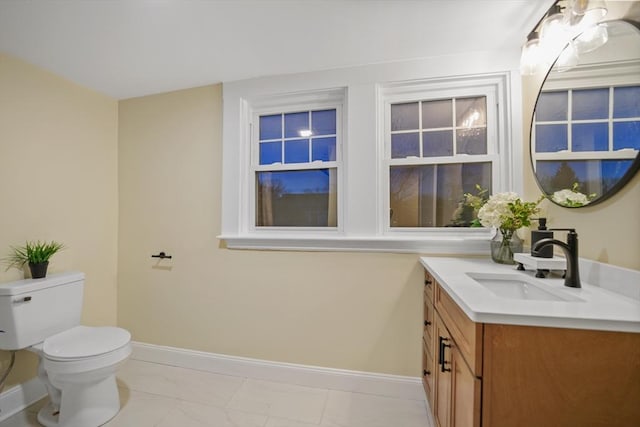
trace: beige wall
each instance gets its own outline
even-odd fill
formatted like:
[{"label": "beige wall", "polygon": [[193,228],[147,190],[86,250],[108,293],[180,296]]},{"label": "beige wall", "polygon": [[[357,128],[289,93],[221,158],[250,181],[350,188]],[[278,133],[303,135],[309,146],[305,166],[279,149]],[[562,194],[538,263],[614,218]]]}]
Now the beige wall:
[{"label": "beige wall", "polygon": [[[122,101],[119,106],[120,140],[119,152],[120,206],[118,319],[120,325],[132,331],[135,340],[144,342],[254,358],[339,368],[416,376],[420,374],[421,272],[416,255],[247,251],[224,249],[216,238],[220,231],[221,163],[221,85],[198,88]],[[175,258],[159,262],[150,258],[150,254],[165,251]]]},{"label": "beige wall", "polygon": [[[27,240],[58,240],[68,247],[51,259],[50,271],[80,270],[86,273],[85,298],[83,321],[87,324],[116,324],[117,256],[117,101],[81,87],[7,55],[0,54],[0,192],[2,199],[0,214],[0,257],[7,256],[10,245],[22,245]],[[8,380],[8,386],[35,376],[35,358],[27,352],[19,352],[14,370]],[[6,271],[4,265],[0,270],[0,282],[22,279],[24,273],[15,269]],[[0,352],[2,368],[6,367],[9,356],[7,352]]]},{"label": "beige wall", "polygon": [[[640,270],[640,222],[638,218],[640,211],[640,172],[618,193],[600,204],[577,209],[562,208],[549,202],[545,202],[547,216],[551,227],[575,227],[579,235],[580,253],[582,257],[633,269]],[[537,94],[543,81],[544,75],[523,77],[524,155],[524,184],[525,196],[529,199],[535,199],[541,194],[535,181],[529,157],[530,145],[529,131]],[[640,2],[607,2],[610,9],[606,19],[614,19],[632,16],[636,19],[640,18]]]}]

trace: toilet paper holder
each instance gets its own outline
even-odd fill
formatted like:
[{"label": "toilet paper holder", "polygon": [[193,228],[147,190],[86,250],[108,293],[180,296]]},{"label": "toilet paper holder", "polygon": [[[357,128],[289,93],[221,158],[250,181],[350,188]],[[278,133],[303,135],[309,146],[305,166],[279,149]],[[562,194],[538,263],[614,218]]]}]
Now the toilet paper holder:
[{"label": "toilet paper holder", "polygon": [[169,259],[173,258],[172,257],[171,255],[167,255],[164,251],[162,251],[158,253],[160,254],[155,255],[151,255],[152,258]]}]

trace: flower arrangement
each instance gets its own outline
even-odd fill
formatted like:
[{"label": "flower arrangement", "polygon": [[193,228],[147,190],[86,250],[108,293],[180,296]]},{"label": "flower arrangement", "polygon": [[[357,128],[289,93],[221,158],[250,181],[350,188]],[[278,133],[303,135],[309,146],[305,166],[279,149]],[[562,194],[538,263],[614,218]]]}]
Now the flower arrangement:
[{"label": "flower arrangement", "polygon": [[539,205],[545,196],[541,196],[536,202],[524,202],[515,192],[504,192],[490,196],[486,203],[478,210],[478,218],[482,226],[489,227],[494,227],[500,231],[501,239],[496,235],[497,240],[492,241],[492,257],[496,262],[505,263],[513,263],[513,253],[522,250],[522,242],[515,246],[512,241],[517,230],[522,227],[530,226],[532,217],[540,211]]},{"label": "flower arrangement", "polygon": [[562,206],[571,207],[580,207],[589,204],[596,196],[595,192],[589,195],[584,194],[579,191],[579,186],[577,182],[573,184],[572,189],[564,189],[557,191],[555,191],[551,197],[551,200],[558,204]]}]

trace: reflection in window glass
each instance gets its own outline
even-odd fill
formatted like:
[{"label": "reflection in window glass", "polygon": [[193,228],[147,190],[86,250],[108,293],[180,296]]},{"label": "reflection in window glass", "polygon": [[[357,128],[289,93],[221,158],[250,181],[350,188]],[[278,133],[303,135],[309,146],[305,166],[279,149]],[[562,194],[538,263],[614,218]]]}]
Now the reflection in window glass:
[{"label": "reflection in window glass", "polygon": [[329,169],[300,170],[265,172],[256,172],[256,225],[260,227],[265,226],[312,227],[335,227],[337,223],[337,193],[336,168]]},{"label": "reflection in window glass", "polygon": [[640,150],[640,121],[632,121],[628,122],[619,122],[613,124],[613,149],[618,150],[628,148]]},{"label": "reflection in window glass", "polygon": [[457,130],[456,137],[457,153],[462,154],[476,155],[487,154],[487,145],[486,128],[474,128],[470,129],[461,129]]},{"label": "reflection in window glass", "polygon": [[318,161],[316,160],[327,161],[336,161],[336,137],[328,137],[326,138],[314,138],[312,141],[312,161]]},{"label": "reflection in window glass", "polygon": [[640,117],[640,86],[630,86],[628,87],[618,87],[614,88],[614,109],[613,118],[625,118]]},{"label": "reflection in window glass", "polygon": [[391,142],[392,158],[404,158],[410,156],[419,156],[419,132],[407,133],[393,134],[391,137]]},{"label": "reflection in window glass", "polygon": [[417,101],[412,103],[395,104],[391,105],[391,131],[410,130],[415,130],[419,129],[419,107]]},{"label": "reflection in window glass", "polygon": [[568,91],[560,91],[558,92],[546,92],[540,93],[536,106],[535,112],[536,116],[536,121],[540,122],[543,121],[558,121],[567,120],[568,102]]},{"label": "reflection in window glass", "polygon": [[556,125],[546,125],[538,124],[535,128],[536,133],[535,142],[535,150],[537,153],[550,152],[556,152],[568,149],[567,125],[562,124]]},{"label": "reflection in window glass", "polygon": [[572,151],[578,152],[581,151],[607,151],[609,148],[608,123],[577,123],[572,125]]},{"label": "reflection in window glass", "polygon": [[552,194],[556,191],[575,188],[576,184],[580,192],[586,195],[592,195],[596,198],[608,192],[628,171],[634,160],[595,160],[536,161],[536,175],[541,186],[547,194]]},{"label": "reflection in window glass", "polygon": [[312,135],[332,135],[336,134],[336,112],[335,108],[330,110],[314,111],[312,113]]},{"label": "reflection in window glass", "polygon": [[599,88],[597,89],[590,89],[574,90],[572,93],[572,120],[578,120],[607,119],[609,110],[609,88]]},{"label": "reflection in window glass", "polygon": [[280,163],[282,160],[282,153],[281,142],[268,142],[260,143],[259,164],[263,165],[266,164]]},{"label": "reflection in window glass", "polygon": [[284,115],[285,133],[285,138],[306,136],[300,133],[303,131],[309,131],[309,112],[300,112],[298,113],[290,113]]},{"label": "reflection in window glass", "polygon": [[475,97],[473,98],[466,98],[456,99],[456,127],[469,128],[477,126],[486,126],[486,97]]},{"label": "reflection in window glass", "polygon": [[473,218],[473,211],[464,206],[461,202],[465,193],[471,193],[476,194],[476,184],[486,189],[491,193],[491,162],[480,162],[478,163],[460,163],[404,166],[390,166],[390,221],[391,227],[429,227],[468,226]]},{"label": "reflection in window glass", "polygon": [[423,156],[426,157],[453,156],[453,146],[452,131],[446,130],[448,131],[437,131],[423,132]]},{"label": "reflection in window glass", "polygon": [[285,142],[285,163],[305,163],[309,161],[309,139],[299,139],[297,140],[289,140]]},{"label": "reflection in window glass", "polygon": [[259,139],[261,140],[280,139],[282,136],[282,119],[280,114],[276,115],[262,116],[260,118],[260,130]]},{"label": "reflection in window glass", "polygon": [[422,101],[422,129],[447,128],[451,128],[453,123],[452,114],[452,99],[444,99],[446,100]]}]

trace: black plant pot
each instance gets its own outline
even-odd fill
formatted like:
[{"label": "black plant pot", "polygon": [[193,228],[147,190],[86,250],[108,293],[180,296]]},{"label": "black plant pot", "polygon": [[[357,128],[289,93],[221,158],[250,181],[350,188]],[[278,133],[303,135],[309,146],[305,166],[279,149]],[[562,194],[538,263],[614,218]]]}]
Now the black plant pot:
[{"label": "black plant pot", "polygon": [[29,267],[31,272],[31,275],[33,279],[43,278],[46,277],[46,274],[49,262],[45,261],[46,262],[36,263],[29,263]]}]

